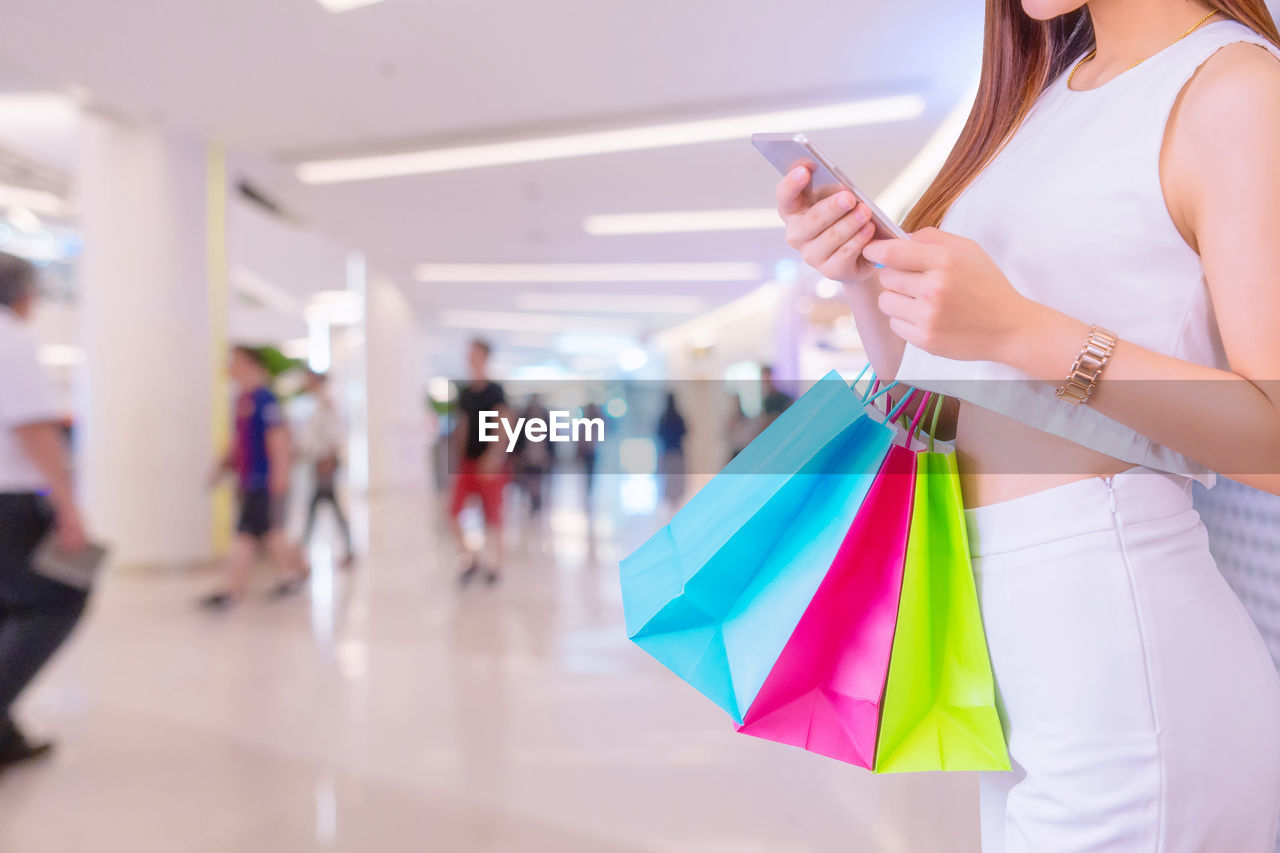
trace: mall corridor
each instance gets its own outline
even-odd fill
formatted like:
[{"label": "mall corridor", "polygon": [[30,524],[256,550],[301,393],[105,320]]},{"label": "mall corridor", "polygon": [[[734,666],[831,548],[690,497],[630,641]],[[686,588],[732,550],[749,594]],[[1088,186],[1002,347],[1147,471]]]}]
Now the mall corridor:
[{"label": "mall corridor", "polygon": [[691,2],[544,0],[0,0],[0,337],[0,853],[1280,853],[1280,191],[1280,0],[698,0]]},{"label": "mall corridor", "polygon": [[59,734],[64,748],[48,763],[0,775],[0,850],[49,853],[168,851],[337,851],[393,853],[814,853],[831,850],[976,852],[975,786],[972,777],[931,775],[874,778],[862,770],[736,734],[724,715],[628,643],[622,629],[616,563],[620,550],[655,523],[640,517],[629,530],[595,529],[599,544],[593,560],[584,541],[588,523],[570,477],[546,523],[509,531],[517,556],[499,587],[457,590],[453,556],[432,545],[425,497],[403,497],[369,508],[369,556],[349,575],[334,569],[325,545],[317,545],[310,591],[302,598],[273,603],[256,599],[234,612],[206,618],[190,607],[212,577],[171,573],[111,576],[75,642],[29,699],[28,712]]}]

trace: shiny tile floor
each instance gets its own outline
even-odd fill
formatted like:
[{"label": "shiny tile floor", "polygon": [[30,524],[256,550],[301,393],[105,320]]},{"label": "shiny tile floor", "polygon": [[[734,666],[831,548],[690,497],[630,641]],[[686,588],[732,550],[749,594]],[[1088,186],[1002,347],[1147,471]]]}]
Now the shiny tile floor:
[{"label": "shiny tile floor", "polygon": [[316,566],[308,596],[275,604],[256,599],[235,612],[213,616],[195,611],[191,601],[216,581],[215,575],[116,573],[108,577],[79,635],[26,699],[19,714],[34,731],[56,733],[61,749],[49,763],[0,775],[0,852],[123,851],[490,851],[544,853],[807,853],[813,851],[966,853],[977,849],[975,781],[969,775],[884,777],[736,734],[723,714],[625,641],[617,583],[616,560],[658,525],[653,517],[621,516],[607,498],[617,487],[604,479],[594,525],[564,488],[543,521],[511,524],[509,570],[497,588],[456,589],[457,558],[441,538],[426,496],[383,498],[357,521],[368,555],[353,574],[335,572],[323,545],[313,550]]}]

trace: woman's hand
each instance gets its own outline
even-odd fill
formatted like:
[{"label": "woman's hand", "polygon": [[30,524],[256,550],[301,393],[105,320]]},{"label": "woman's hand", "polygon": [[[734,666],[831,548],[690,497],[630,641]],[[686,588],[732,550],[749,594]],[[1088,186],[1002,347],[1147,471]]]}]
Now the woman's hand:
[{"label": "woman's hand", "polygon": [[799,166],[778,182],[776,193],[779,212],[786,224],[786,243],[799,252],[806,263],[830,279],[848,284],[860,283],[874,273],[874,268],[862,258],[863,249],[873,238],[875,231],[870,209],[850,192],[842,191],[812,205],[802,195],[812,177],[807,167]]},{"label": "woman's hand", "polygon": [[871,242],[862,253],[867,260],[885,266],[880,272],[881,293],[878,304],[896,335],[931,354],[958,360],[982,360],[1010,363],[1010,355],[1023,345],[1038,322],[1041,306],[1019,294],[990,257],[973,241],[929,227],[913,234],[911,240],[883,240]]}]

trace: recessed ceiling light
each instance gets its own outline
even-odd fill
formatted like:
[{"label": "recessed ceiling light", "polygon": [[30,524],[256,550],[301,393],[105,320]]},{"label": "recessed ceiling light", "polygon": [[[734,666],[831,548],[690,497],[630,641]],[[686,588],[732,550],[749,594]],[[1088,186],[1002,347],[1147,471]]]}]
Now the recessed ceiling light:
[{"label": "recessed ceiling light", "polygon": [[414,278],[423,282],[468,283],[565,283],[672,282],[715,282],[758,281],[764,278],[763,268],[756,263],[625,263],[603,264],[445,264],[423,263],[414,269]]},{"label": "recessed ceiling light", "polygon": [[82,348],[70,345],[50,344],[40,345],[37,354],[37,358],[40,363],[49,367],[70,367],[82,364],[85,360],[85,352]]},{"label": "recessed ceiling light", "polygon": [[927,106],[923,97],[914,94],[882,97],[815,107],[587,133],[394,154],[303,162],[297,169],[298,179],[311,185],[451,171],[697,144],[718,141],[747,139],[755,132],[809,131],[907,120],[922,116]]},{"label": "recessed ceiling light", "polygon": [[705,210],[620,214],[605,214],[590,216],[584,220],[584,230],[591,235],[602,236],[780,229],[785,226],[775,208],[754,208],[730,210]]},{"label": "recessed ceiling light", "polygon": [[384,0],[317,0],[321,6],[332,13],[338,13],[382,2]]},{"label": "recessed ceiling light", "polygon": [[550,292],[526,292],[516,295],[515,306],[519,310],[542,311],[570,311],[594,313],[649,314],[696,314],[708,308],[706,301],[696,296],[633,294]]},{"label": "recessed ceiling light", "polygon": [[322,291],[313,295],[304,312],[304,316],[310,322],[323,322],[331,326],[342,325],[353,325],[359,323],[364,317],[363,297],[355,291]]}]

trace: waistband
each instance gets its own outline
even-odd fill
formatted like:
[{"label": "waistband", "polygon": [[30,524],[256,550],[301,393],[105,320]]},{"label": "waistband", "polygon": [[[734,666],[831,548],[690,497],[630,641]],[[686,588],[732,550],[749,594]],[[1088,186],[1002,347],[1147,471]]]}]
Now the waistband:
[{"label": "waistband", "polygon": [[971,557],[1014,551],[1039,544],[1110,529],[1117,518],[1123,526],[1171,517],[1192,508],[1192,478],[1137,466],[1107,478],[1087,478],[1008,501],[965,510]]}]

